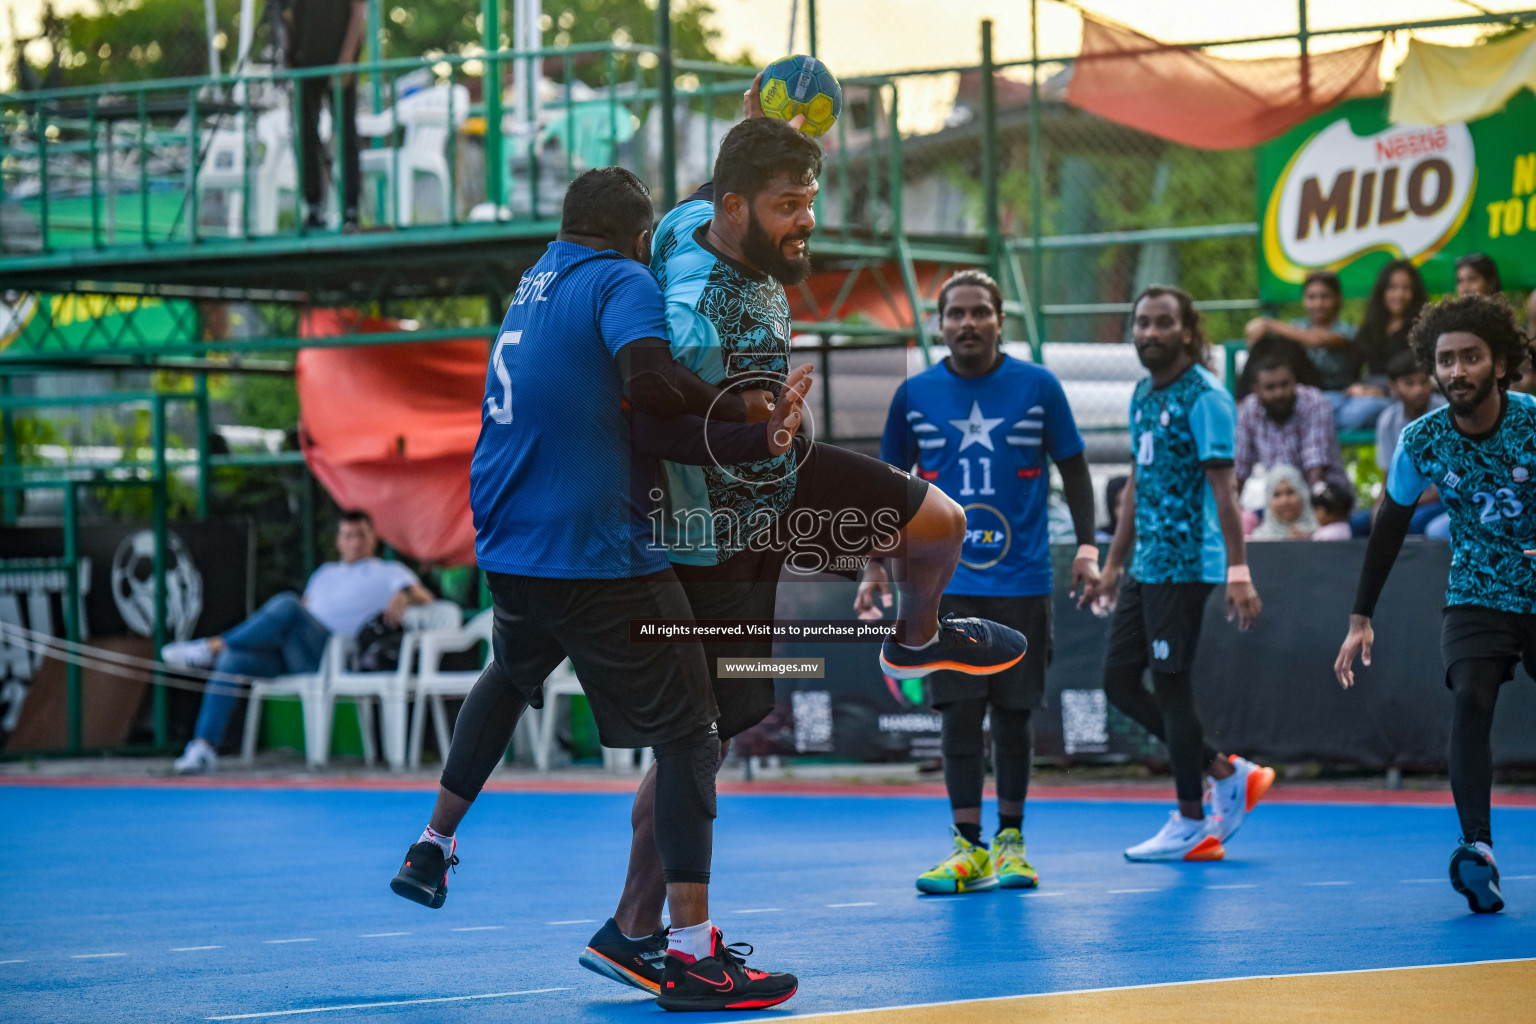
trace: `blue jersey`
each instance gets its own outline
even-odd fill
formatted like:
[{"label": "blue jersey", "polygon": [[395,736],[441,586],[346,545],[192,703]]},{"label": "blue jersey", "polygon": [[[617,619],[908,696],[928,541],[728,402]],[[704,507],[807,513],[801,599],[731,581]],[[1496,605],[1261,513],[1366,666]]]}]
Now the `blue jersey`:
[{"label": "blue jersey", "polygon": [[497,337],[487,374],[481,429],[471,466],[471,497],[478,564],[489,571],[538,577],[572,579],[634,577],[667,568],[665,553],[652,549],[647,510],[639,504],[651,482],[631,488],[630,423],[621,406],[623,384],[613,357],[626,345],[639,339],[667,337],[660,290],[646,266],[611,252],[557,240],[522,278]]},{"label": "blue jersey", "polygon": [[1236,405],[1220,381],[1202,366],[1195,365],[1166,387],[1154,389],[1150,376],[1137,383],[1130,406],[1130,434],[1135,465],[1135,550],[1131,573],[1143,583],[1224,582],[1226,570],[1225,547],[1213,494],[1205,475],[1206,467],[1232,463],[1234,457]]},{"label": "blue jersey", "polygon": [[1475,605],[1502,611],[1526,614],[1536,612],[1536,561],[1521,553],[1536,546],[1536,398],[1511,391],[1498,425],[1486,436],[1471,437],[1458,430],[1447,406],[1432,411],[1403,428],[1389,472],[1386,491],[1396,503],[1412,506],[1427,487],[1436,486],[1450,516],[1452,560],[1446,596],[1447,605]]},{"label": "blue jersey", "polygon": [[1053,590],[1048,540],[1048,503],[1050,480],[1047,456],[1058,461],[1080,454],[1085,447],[1058,379],[1045,368],[1006,356],[1000,365],[985,376],[970,379],[953,373],[947,359],[902,383],[892,402],[881,445],[881,459],[934,484],[966,509],[967,528],[960,562],[945,592],[958,595],[1014,597],[1047,595]]},{"label": "blue jersey", "polygon": [[[666,316],[674,359],[706,381],[729,391],[765,389],[777,394],[789,370],[790,309],[781,284],[706,248],[702,238],[713,215],[713,202],[694,199],[678,205],[658,225],[652,267],[665,294]],[[664,540],[673,563],[711,566],[739,552],[751,534],[787,511],[794,493],[796,465],[792,451],[762,461],[723,467],[664,464],[661,476],[665,493]]]}]

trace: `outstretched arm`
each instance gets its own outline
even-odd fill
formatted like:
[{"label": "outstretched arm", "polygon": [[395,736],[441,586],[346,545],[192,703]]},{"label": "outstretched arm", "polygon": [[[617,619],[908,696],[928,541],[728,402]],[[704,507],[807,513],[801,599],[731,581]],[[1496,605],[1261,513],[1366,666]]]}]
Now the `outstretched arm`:
[{"label": "outstretched arm", "polygon": [[1348,688],[1354,684],[1353,661],[1358,653],[1364,665],[1369,666],[1374,635],[1371,620],[1379,597],[1406,537],[1415,506],[1401,504],[1388,494],[1384,496],[1370,535],[1348,632],[1336,659],[1335,673],[1342,686]]}]

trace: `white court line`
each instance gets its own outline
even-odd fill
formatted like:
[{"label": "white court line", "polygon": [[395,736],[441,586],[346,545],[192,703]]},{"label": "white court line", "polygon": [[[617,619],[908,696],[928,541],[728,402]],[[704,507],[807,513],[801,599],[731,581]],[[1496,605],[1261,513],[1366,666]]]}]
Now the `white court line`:
[{"label": "white court line", "polygon": [[549,921],[544,923],[552,926],[563,925],[580,924],[597,923],[596,919],[572,919],[566,920]]},{"label": "white court line", "polygon": [[877,906],[876,902],[850,902],[848,903],[838,903],[826,904],[825,907],[830,908],[841,908],[856,907]]},{"label": "white court line", "polygon": [[0,965],[9,964],[15,964],[27,962],[25,959],[10,959],[8,960],[0,960]]},{"label": "white court line", "polygon": [[1107,894],[1147,893],[1165,891],[1161,888],[1126,888],[1122,889],[1107,890]]},{"label": "white court line", "polygon": [[264,944],[283,944],[313,942],[317,940],[311,937],[305,937],[303,938],[291,938],[271,940],[264,940]]},{"label": "white court line", "polygon": [[1304,978],[1425,970],[1433,968],[1483,966],[1516,963],[1536,963],[1536,959],[1527,957],[1450,963],[1424,964],[1390,967],[1289,973],[1274,975],[1256,975],[1067,990],[1051,992],[979,997],[913,1004],[902,1004],[846,1010],[814,1011],[805,1013],[791,1012],[780,1016],[779,1020],[812,1020],[829,1017],[841,1017],[906,1010],[956,1006],[972,1006],[1009,1000],[1030,1001],[1065,996],[1210,985],[1226,982],[1259,980],[1269,982],[1279,979]]},{"label": "white court line", "polygon": [[742,909],[734,910],[733,913],[740,914],[755,914],[775,912],[782,912],[782,908],[755,908],[753,909]]},{"label": "white court line", "polygon": [[1311,887],[1342,886],[1346,886],[1354,884],[1352,881],[1342,880],[1344,881],[1319,881],[1303,883],[1303,885]]},{"label": "white court line", "polygon": [[378,937],[389,937],[409,935],[411,933],[407,931],[394,931],[396,932],[372,933],[361,934],[359,937],[369,938]]},{"label": "white court line", "polygon": [[1507,875],[1501,876],[1501,880],[1527,880],[1536,879],[1536,875],[1526,874],[1524,875]]},{"label": "white court line", "polygon": [[70,956],[73,959],[100,958],[122,957],[128,954],[121,952],[109,952],[105,953],[79,954]]},{"label": "white court line", "polygon": [[478,926],[456,927],[449,930],[456,932],[473,932],[495,930],[504,930],[506,926]]},{"label": "white court line", "polygon": [[492,999],[570,990],[565,987],[558,987],[469,995],[337,1005],[297,1009],[214,1016],[203,1018],[212,1021],[239,1020],[347,1010],[412,1005],[435,1004],[459,1001]]},{"label": "white court line", "polygon": [[200,945],[202,946],[182,947],[174,947],[167,950],[172,952],[195,951],[202,951],[223,948],[221,945]]},{"label": "white court line", "polygon": [[1208,885],[1203,888],[1210,890],[1230,890],[1249,889],[1256,888],[1257,884],[1228,884]]},{"label": "white court line", "polygon": [[1413,879],[1404,879],[1400,880],[1401,884],[1422,884],[1442,882],[1448,880],[1444,878],[1415,878]]},{"label": "white court line", "polygon": [[1068,894],[1060,890],[1055,890],[1051,891],[1031,891],[1018,894],[1022,898],[1038,898],[1067,895]]}]

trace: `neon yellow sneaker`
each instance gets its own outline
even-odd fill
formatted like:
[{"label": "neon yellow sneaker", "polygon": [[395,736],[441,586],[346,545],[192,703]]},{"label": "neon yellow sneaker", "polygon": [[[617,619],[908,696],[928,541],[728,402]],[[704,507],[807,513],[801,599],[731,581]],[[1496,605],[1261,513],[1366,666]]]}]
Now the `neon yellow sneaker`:
[{"label": "neon yellow sneaker", "polygon": [[993,871],[991,857],[987,848],[974,845],[964,838],[956,828],[952,827],[954,850],[952,854],[933,868],[919,876],[915,884],[920,891],[931,894],[951,894],[982,891],[994,888],[998,885],[998,877]]},{"label": "neon yellow sneaker", "polygon": [[1019,829],[1005,829],[996,834],[991,843],[990,854],[1001,888],[1036,888],[1039,883],[1038,873],[1025,858],[1025,844]]}]

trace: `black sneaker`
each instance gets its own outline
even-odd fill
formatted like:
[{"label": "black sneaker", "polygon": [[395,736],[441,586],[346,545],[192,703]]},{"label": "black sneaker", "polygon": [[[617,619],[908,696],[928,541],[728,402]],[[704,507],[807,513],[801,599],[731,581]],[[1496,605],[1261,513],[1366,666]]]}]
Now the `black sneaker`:
[{"label": "black sneaker", "polygon": [[1485,844],[1474,844],[1463,842],[1455,851],[1450,863],[1449,872],[1454,889],[1467,899],[1471,911],[1475,913],[1495,913],[1503,909],[1504,903],[1499,883],[1499,873],[1490,849]]},{"label": "black sneaker", "polygon": [[798,982],[793,974],[763,972],[746,967],[741,958],[753,954],[752,946],[744,943],[725,945],[719,929],[713,929],[713,956],[687,963],[675,955],[667,955],[657,1005],[668,1011],[699,1011],[766,1008],[787,1000],[797,992]]},{"label": "black sneaker", "polygon": [[653,995],[658,993],[666,959],[667,935],[665,927],[637,942],[623,936],[614,919],[610,918],[590,940],[578,960],[582,966],[600,975],[645,991]]},{"label": "black sneaker", "polygon": [[935,671],[950,670],[972,675],[988,675],[1008,669],[1022,659],[1027,649],[1027,641],[1022,633],[987,619],[948,617],[940,621],[937,641],[920,650],[914,650],[897,643],[893,638],[887,638],[882,645],[880,660],[883,671],[894,678],[903,679],[921,678]]},{"label": "black sneaker", "polygon": [[446,858],[438,844],[428,841],[421,841],[412,845],[400,870],[390,883],[391,890],[400,896],[434,909],[442,908],[447,895],[447,871],[460,863],[456,854]]}]

